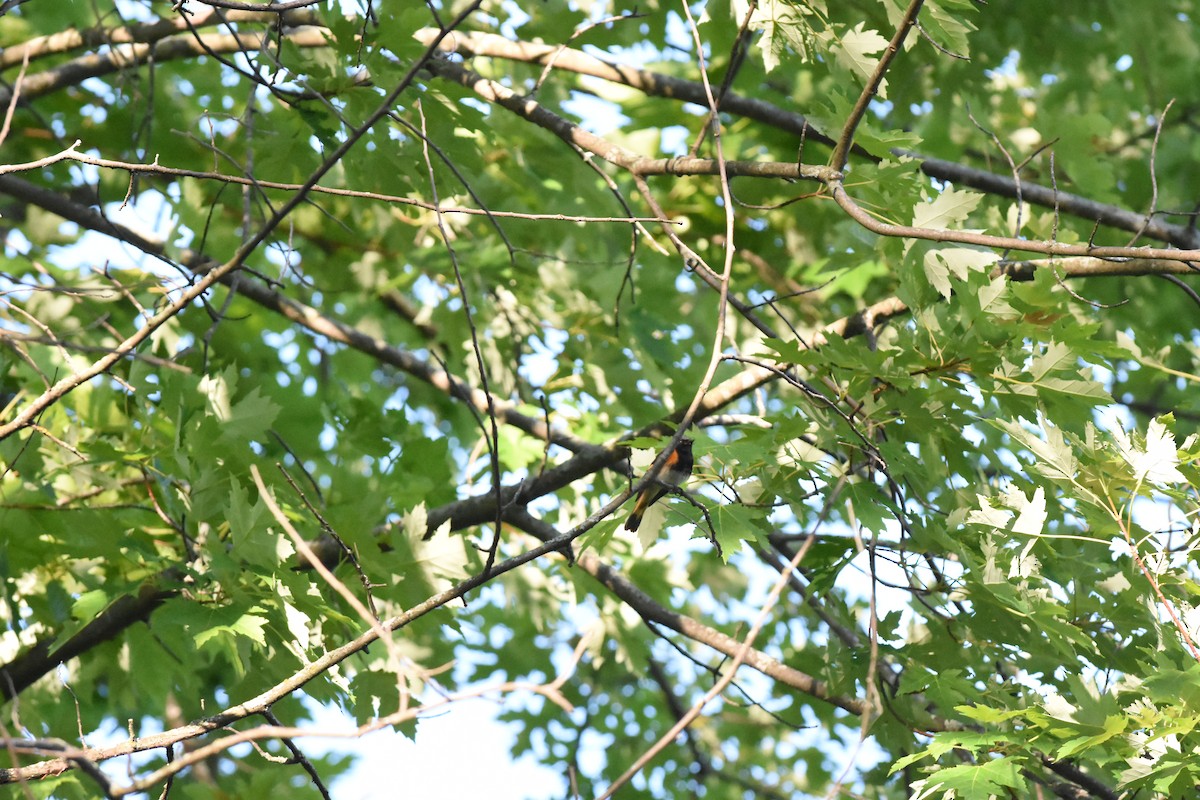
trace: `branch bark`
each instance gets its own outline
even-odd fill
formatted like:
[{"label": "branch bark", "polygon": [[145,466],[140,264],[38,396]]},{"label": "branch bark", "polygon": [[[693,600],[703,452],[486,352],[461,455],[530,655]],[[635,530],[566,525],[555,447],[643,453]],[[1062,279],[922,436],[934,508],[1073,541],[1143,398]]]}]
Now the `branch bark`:
[{"label": "branch bark", "polygon": [[[1141,232],[1144,236],[1189,250],[1200,249],[1200,231],[1190,226],[1171,224],[1158,219],[1147,220],[1146,215],[1053,188],[1021,181],[1020,188],[1012,178],[917,152],[898,149],[893,154],[917,161],[921,170],[931,177],[1010,199],[1016,198],[1066,214],[1132,233]],[[703,84],[646,70],[611,64],[574,49],[519,41],[515,42],[493,34],[471,33],[458,35],[443,41],[441,48],[448,52],[542,64],[552,64],[556,69],[594,77],[628,86],[650,95],[704,106],[706,102]],[[749,98],[730,92],[723,95],[720,102],[721,111],[755,120],[794,134],[799,140],[833,146],[835,140],[802,115],[757,98]],[[414,35],[426,44],[437,31],[423,28]],[[878,160],[863,151],[853,150],[854,154],[872,160]]]},{"label": "branch bark", "polygon": [[165,601],[176,594],[176,589],[166,587],[172,580],[172,575],[163,575],[158,579],[144,584],[136,595],[125,595],[114,601],[90,622],[56,648],[53,637],[44,639],[6,664],[0,666],[0,701],[8,701],[59,666],[116,637],[127,628],[146,619]]}]

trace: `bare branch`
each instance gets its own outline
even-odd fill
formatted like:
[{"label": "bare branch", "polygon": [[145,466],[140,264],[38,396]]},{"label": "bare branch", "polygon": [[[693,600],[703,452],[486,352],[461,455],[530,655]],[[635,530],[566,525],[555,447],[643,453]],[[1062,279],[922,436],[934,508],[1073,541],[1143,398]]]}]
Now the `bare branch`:
[{"label": "bare branch", "polygon": [[[1019,188],[1012,178],[967,166],[954,161],[928,157],[920,153],[898,149],[893,154],[915,160],[923,172],[931,177],[1007,198],[1022,198],[1028,202],[1125,231],[1140,231],[1146,236],[1189,249],[1200,247],[1200,232],[1184,225],[1173,225],[1156,218],[1147,224],[1145,215],[1044,186],[1023,182]],[[707,103],[702,83],[621,65],[614,65],[577,50],[564,50],[548,45],[510,40],[494,34],[458,34],[443,41],[442,48],[448,51],[544,64],[553,56],[556,69],[599,78],[634,88],[648,95],[703,105]],[[728,93],[721,97],[720,109],[788,131],[805,140],[832,146],[834,141],[802,115],[779,107],[760,99]],[[438,32],[433,29],[423,29],[414,35],[426,43]],[[858,155],[871,158],[868,154],[853,150]]]},{"label": "bare branch", "polygon": [[146,23],[110,28],[100,26],[82,30],[71,28],[51,35],[33,38],[0,51],[0,70],[6,69],[27,59],[31,62],[50,56],[65,53],[79,48],[139,43],[151,43],[187,31],[188,27],[204,28],[226,23],[236,24],[261,22],[273,24],[281,21],[289,27],[321,26],[319,16],[311,11],[296,10],[282,14],[265,11],[234,11],[225,15],[211,9],[188,18],[186,22],[179,16],[165,18]]},{"label": "bare branch", "polygon": [[[195,39],[180,37],[164,39],[155,43],[136,43],[121,45],[103,53],[94,53],[77,58],[55,67],[27,76],[22,92],[25,97],[32,99],[50,94],[66,87],[77,85],[88,79],[139,66],[152,61],[157,63],[206,54],[209,50],[220,53],[238,52],[244,50],[256,50],[263,44],[261,35],[239,33],[235,34],[205,34]],[[323,32],[315,28],[301,28],[286,34],[287,38],[298,47],[313,48],[327,47],[328,43]],[[0,86],[0,105],[11,103],[12,91]]]},{"label": "bare branch", "polygon": [[915,22],[924,0],[911,0],[896,31],[849,115],[838,138],[830,163],[839,171],[845,167],[849,157],[856,129],[866,112],[870,103],[876,95],[892,62],[898,55],[905,39]]}]

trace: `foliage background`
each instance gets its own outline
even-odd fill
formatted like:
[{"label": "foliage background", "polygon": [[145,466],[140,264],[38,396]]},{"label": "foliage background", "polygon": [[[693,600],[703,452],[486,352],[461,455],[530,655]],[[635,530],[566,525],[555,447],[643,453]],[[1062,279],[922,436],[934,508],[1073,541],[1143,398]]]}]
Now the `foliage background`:
[{"label": "foliage background", "polygon": [[[413,732],[418,716],[482,691],[508,697],[505,717],[521,725],[516,748],[561,771],[567,796],[677,797],[1192,797],[1197,783],[1196,448],[1196,110],[1194,3],[768,2],[516,4],[116,3],[0,3],[3,251],[0,348],[0,688],[7,759],[0,778],[28,796],[241,796],[274,788],[321,797],[345,761],[305,756],[309,699],[339,706],[360,726]],[[670,435],[697,438],[692,492],[659,503],[635,536],[619,510]],[[96,767],[132,753],[138,757],[119,779]],[[98,744],[116,720],[129,738]]]}]

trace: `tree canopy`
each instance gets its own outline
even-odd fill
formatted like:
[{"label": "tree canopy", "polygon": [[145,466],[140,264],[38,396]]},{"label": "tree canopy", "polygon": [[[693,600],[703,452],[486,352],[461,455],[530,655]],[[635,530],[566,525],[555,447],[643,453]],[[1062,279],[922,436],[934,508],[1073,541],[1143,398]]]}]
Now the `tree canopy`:
[{"label": "tree canopy", "polygon": [[[1197,114],[1195,3],[1024,3],[1013,0],[712,0],[706,3],[318,2],[52,3],[0,2],[0,212],[4,246],[0,271],[0,781],[31,797],[243,797],[286,786],[291,797],[325,797],[346,761],[309,752],[313,703],[339,706],[363,734],[390,726],[412,737],[422,716],[480,693],[499,698],[520,733],[513,749],[561,772],[565,797],[1190,798],[1200,781],[1198,345]],[[694,474],[682,489],[663,485],[665,457],[686,436],[694,440]],[[634,533],[624,526],[635,493],[668,489]]]}]

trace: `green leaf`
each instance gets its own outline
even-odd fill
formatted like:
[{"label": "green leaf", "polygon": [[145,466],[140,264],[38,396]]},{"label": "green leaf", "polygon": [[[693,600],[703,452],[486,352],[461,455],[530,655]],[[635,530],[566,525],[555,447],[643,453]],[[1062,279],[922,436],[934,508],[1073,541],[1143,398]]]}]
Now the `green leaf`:
[{"label": "green leaf", "polygon": [[396,712],[400,706],[400,690],[397,675],[381,670],[365,670],[357,672],[350,684],[353,695],[355,723],[360,726],[367,724],[376,719]]},{"label": "green leaf", "polygon": [[1022,786],[1021,766],[1012,759],[998,758],[974,765],[961,765],[940,769],[933,773],[929,780],[932,784],[944,789],[952,790],[967,798],[983,798]]},{"label": "green leaf", "polygon": [[912,227],[947,230],[959,227],[977,207],[983,198],[983,194],[949,187],[940,192],[933,200],[919,204],[913,209]]},{"label": "green leaf", "polygon": [[726,564],[733,557],[742,552],[744,544],[753,544],[762,537],[766,528],[765,519],[766,515],[763,509],[733,504],[723,504],[711,510],[711,515],[721,558]]},{"label": "green leaf", "polygon": [[[864,30],[865,22],[859,22],[852,30],[842,35],[838,44],[834,49],[838,61],[845,67],[866,81],[873,72],[878,59],[870,57],[888,47],[888,40],[874,30]],[[881,87],[880,97],[887,98],[886,90]]]},{"label": "green leaf", "polygon": [[1067,741],[1058,749],[1055,758],[1060,759],[1070,758],[1080,753],[1094,751],[1101,745],[1116,737],[1125,735],[1128,720],[1124,714],[1108,716],[1105,720],[1103,731],[1094,735],[1078,737]]},{"label": "green leaf", "polygon": [[995,253],[966,248],[941,248],[927,251],[924,255],[925,276],[944,298],[949,298],[953,291],[948,277],[952,275],[960,281],[966,281],[971,271],[982,272],[999,260]]},{"label": "green leaf", "polygon": [[[248,612],[238,612],[232,609],[226,609],[214,615],[218,620],[222,618],[228,621],[218,621],[207,629],[199,631],[194,634],[193,639],[197,647],[201,647],[214,639],[228,634],[237,637],[244,637],[259,645],[265,645],[264,628],[268,623],[268,619],[260,614]],[[261,611],[261,609],[251,609],[251,611]]]},{"label": "green leaf", "polygon": [[79,620],[92,620],[111,602],[108,594],[103,590],[98,589],[82,593],[72,606],[72,616]]}]

